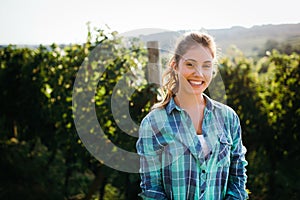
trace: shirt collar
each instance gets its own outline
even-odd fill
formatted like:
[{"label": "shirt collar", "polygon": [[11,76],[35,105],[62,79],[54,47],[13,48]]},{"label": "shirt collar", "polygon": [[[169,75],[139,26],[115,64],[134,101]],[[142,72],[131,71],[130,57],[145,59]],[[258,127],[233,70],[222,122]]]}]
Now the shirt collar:
[{"label": "shirt collar", "polygon": [[182,110],[175,102],[174,97],[171,97],[170,101],[169,102],[166,106],[166,110],[168,114],[172,114],[170,113],[175,109],[179,111],[183,111]]},{"label": "shirt collar", "polygon": [[[178,111],[182,111],[182,107],[181,109],[175,102],[174,97],[171,97],[170,101],[169,102],[166,106],[166,108],[165,108],[168,114],[172,114],[171,113],[175,108]],[[213,110],[215,106],[215,102],[205,94],[203,92],[203,95],[206,101],[206,108],[208,111],[212,111]]]}]

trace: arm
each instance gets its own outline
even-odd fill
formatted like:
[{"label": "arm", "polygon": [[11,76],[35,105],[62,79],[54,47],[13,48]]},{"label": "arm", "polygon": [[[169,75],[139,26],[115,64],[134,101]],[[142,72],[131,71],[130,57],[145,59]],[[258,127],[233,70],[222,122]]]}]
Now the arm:
[{"label": "arm", "polygon": [[231,161],[229,174],[229,178],[227,190],[226,197],[227,200],[236,199],[248,199],[248,195],[246,189],[246,183],[247,179],[246,170],[247,162],[245,158],[246,150],[246,149],[243,145],[242,140],[240,123],[239,119],[237,115],[236,114],[232,124],[231,125],[231,132],[232,136],[233,144],[231,151]]},{"label": "arm", "polygon": [[161,164],[160,157],[162,147],[159,142],[155,135],[155,133],[152,128],[149,121],[145,118],[140,125],[139,138],[136,145],[137,151],[140,156],[140,167],[141,183],[140,185],[143,192],[139,195],[144,199],[167,199],[162,185],[161,172]]}]

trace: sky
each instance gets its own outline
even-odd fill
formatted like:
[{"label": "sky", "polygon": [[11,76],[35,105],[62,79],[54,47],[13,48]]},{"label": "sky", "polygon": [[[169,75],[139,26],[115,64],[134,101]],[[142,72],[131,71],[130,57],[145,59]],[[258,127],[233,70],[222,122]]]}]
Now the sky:
[{"label": "sky", "polygon": [[56,43],[60,44],[81,43],[85,42],[87,37],[87,22],[90,22],[90,28],[100,28],[105,29],[107,24],[111,30],[121,33],[142,29],[161,29],[173,31],[184,30],[216,29],[229,28],[235,26],[241,26],[249,28],[255,25],[278,24],[291,24],[300,23],[298,0],[286,0],[282,1],[270,0],[177,0],[0,0],[0,44],[49,44]]}]

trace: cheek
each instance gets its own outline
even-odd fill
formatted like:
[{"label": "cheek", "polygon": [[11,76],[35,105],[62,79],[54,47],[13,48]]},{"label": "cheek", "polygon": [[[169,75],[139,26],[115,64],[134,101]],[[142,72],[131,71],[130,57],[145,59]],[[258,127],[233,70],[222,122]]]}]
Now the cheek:
[{"label": "cheek", "polygon": [[180,74],[182,75],[180,76],[186,77],[190,76],[193,72],[194,71],[186,68],[184,68],[183,67],[177,72]]},{"label": "cheek", "polygon": [[206,82],[207,81],[209,83],[210,83],[213,77],[213,73],[211,72],[205,75]]}]

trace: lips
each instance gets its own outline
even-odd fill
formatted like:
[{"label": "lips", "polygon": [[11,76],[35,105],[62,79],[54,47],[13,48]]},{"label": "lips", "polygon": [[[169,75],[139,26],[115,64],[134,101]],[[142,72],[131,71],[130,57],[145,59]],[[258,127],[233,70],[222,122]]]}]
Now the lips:
[{"label": "lips", "polygon": [[204,84],[204,81],[199,81],[189,80],[188,82],[193,86],[200,86]]}]

